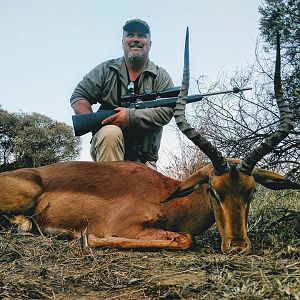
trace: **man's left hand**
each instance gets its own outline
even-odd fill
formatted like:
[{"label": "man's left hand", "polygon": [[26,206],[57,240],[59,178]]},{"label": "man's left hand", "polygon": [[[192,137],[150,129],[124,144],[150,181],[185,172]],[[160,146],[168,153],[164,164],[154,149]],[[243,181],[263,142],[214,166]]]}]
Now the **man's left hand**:
[{"label": "man's left hand", "polygon": [[127,109],[123,107],[117,107],[115,110],[117,113],[112,116],[109,117],[105,119],[100,123],[103,125],[110,124],[115,125],[121,128],[122,130],[125,126],[126,122],[126,111]]}]

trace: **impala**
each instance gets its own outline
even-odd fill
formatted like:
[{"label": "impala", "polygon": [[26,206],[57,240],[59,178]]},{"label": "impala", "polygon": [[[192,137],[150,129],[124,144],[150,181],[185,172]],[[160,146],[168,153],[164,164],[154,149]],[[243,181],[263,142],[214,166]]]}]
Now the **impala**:
[{"label": "impala", "polygon": [[30,229],[30,219],[33,219],[42,232],[49,235],[59,234],[75,238],[85,237],[89,246],[96,247],[141,248],[186,249],[192,246],[194,236],[201,234],[215,222],[222,239],[222,252],[227,253],[233,251],[246,254],[251,252],[251,243],[247,236],[247,219],[250,202],[256,183],[261,184],[268,188],[277,190],[286,189],[299,189],[300,185],[285,178],[277,173],[255,167],[257,163],[287,136],[292,127],[292,118],[287,102],[283,99],[280,75],[280,67],[279,38],[277,49],[276,68],[274,80],[275,93],[281,116],[279,128],[266,140],[245,157],[241,159],[225,159],[216,148],[187,123],[184,115],[185,103],[188,92],[189,79],[188,34],[187,30],[182,87],[175,110],[176,123],[182,132],[208,156],[211,162],[183,181],[174,180],[141,164],[129,162],[108,162],[104,163],[88,162],[64,162],[36,168],[21,169],[0,174],[0,214],[9,216],[13,223],[18,224],[20,229]]}]

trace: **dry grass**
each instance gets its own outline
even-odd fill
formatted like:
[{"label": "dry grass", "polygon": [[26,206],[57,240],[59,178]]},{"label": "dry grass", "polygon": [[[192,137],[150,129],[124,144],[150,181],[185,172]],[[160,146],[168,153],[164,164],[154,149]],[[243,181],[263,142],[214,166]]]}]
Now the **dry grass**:
[{"label": "dry grass", "polygon": [[121,251],[114,249],[86,249],[82,250],[78,241],[69,241],[39,236],[20,236],[13,233],[11,229],[2,227],[0,234],[0,299],[173,299],[300,299],[300,249],[299,245],[300,229],[300,215],[299,192],[271,192],[264,189],[258,192],[251,211],[249,231],[249,235],[254,247],[254,254],[249,256],[231,255],[227,256],[220,254],[220,237],[214,227],[203,235],[198,237],[194,249],[180,252],[162,251],[155,252]]}]

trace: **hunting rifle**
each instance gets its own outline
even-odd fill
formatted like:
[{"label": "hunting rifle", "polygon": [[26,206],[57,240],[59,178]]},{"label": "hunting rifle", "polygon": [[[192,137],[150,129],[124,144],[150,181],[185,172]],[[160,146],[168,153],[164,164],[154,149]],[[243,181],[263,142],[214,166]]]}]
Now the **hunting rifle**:
[{"label": "hunting rifle", "polygon": [[[129,109],[139,109],[159,107],[175,107],[178,95],[180,91],[180,87],[174,87],[165,90],[161,92],[155,92],[140,94],[141,95],[134,94],[126,95],[121,97],[121,106],[125,107]],[[80,136],[92,131],[98,130],[102,127],[101,122],[105,119],[117,113],[115,110],[111,109],[112,110],[100,110],[94,113],[80,114],[72,116],[73,125],[75,134],[75,136]],[[206,97],[215,95],[231,93],[239,93],[246,90],[251,90],[251,88],[236,88],[236,87],[231,90],[221,91],[216,92],[192,95],[188,96],[187,103],[191,103],[199,101]]]}]

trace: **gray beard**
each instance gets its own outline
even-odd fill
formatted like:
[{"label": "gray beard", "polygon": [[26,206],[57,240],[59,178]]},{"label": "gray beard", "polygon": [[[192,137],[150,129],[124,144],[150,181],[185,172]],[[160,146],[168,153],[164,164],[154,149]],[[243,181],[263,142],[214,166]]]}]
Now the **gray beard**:
[{"label": "gray beard", "polygon": [[138,70],[142,67],[144,66],[148,59],[148,55],[144,53],[145,54],[137,54],[139,55],[129,53],[128,56],[128,60],[130,63],[132,68]]}]

